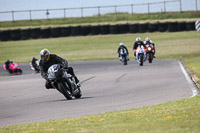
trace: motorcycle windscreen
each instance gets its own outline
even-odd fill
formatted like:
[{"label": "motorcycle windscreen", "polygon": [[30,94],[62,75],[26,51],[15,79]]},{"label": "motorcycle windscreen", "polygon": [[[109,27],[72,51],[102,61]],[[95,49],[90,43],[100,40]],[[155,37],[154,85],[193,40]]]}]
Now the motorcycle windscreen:
[{"label": "motorcycle windscreen", "polygon": [[52,80],[56,78],[55,74],[58,70],[58,64],[56,64],[52,65],[50,68],[49,66],[48,73],[48,79]]}]

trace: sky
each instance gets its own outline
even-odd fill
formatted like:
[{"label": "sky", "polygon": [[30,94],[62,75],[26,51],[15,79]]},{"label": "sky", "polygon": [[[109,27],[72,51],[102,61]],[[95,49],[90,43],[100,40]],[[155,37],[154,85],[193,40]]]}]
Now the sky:
[{"label": "sky", "polygon": [[144,3],[153,2],[164,1],[162,0],[142,0],[144,1],[138,0],[0,0],[0,12],[6,11],[21,10],[32,10],[39,9],[64,8],[84,7],[98,6],[117,5],[124,5],[129,4]]},{"label": "sky", "polygon": [[[14,20],[25,20],[30,19],[30,15],[29,10],[37,10],[42,9],[45,11],[36,12],[35,11],[31,13],[32,19],[43,19],[47,17],[46,14],[46,9],[63,9],[61,10],[48,12],[50,13],[49,18],[62,17],[64,17],[64,8],[70,8],[91,7],[103,6],[124,5],[138,4],[145,3],[159,2],[168,1],[174,1],[172,0],[120,0],[0,0],[0,21],[9,21],[13,20],[13,16],[11,12],[5,12],[8,11],[27,11],[25,12],[15,12],[14,15]],[[200,10],[200,0],[181,0],[182,2],[182,11],[195,10],[196,10],[196,1],[198,6],[198,10]],[[180,11],[180,3],[178,2],[171,2],[166,4],[166,11]],[[69,10],[65,11],[66,17],[81,17],[81,11],[82,10],[79,9],[75,10]],[[163,3],[161,4],[154,4],[150,5],[150,12],[163,12],[164,10],[164,5]],[[133,12],[136,13],[147,13],[148,11],[148,6],[146,5],[142,5],[138,6],[134,6]],[[93,16],[98,14],[98,8],[92,9],[84,9],[83,16]],[[99,9],[101,10],[100,14],[112,13],[115,12],[115,7],[110,7],[112,8],[103,8]],[[131,7],[117,7],[117,12],[127,12],[131,13]]]}]

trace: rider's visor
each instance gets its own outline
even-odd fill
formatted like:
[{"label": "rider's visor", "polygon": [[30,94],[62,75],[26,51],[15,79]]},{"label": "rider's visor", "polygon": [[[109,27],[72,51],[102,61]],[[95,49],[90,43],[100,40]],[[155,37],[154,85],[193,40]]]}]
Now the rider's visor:
[{"label": "rider's visor", "polygon": [[41,59],[46,59],[48,57],[45,55],[41,55]]}]

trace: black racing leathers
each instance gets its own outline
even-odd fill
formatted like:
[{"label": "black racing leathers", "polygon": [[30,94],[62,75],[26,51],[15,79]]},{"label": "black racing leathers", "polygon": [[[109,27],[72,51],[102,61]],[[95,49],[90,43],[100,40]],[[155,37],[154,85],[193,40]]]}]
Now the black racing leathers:
[{"label": "black racing leathers", "polygon": [[133,46],[133,50],[137,50],[135,49],[140,45],[142,45],[146,50],[146,47],[142,41],[137,41],[139,42],[135,42]]},{"label": "black racing leathers", "polygon": [[136,56],[136,48],[140,45],[142,45],[146,50],[146,47],[142,41],[136,41],[133,45],[134,56]]},{"label": "black racing leathers", "polygon": [[68,68],[68,62],[64,59],[54,54],[50,54],[50,57],[48,61],[46,61],[40,60],[40,64],[39,62],[40,67],[41,75],[44,79],[48,80],[47,73],[49,67],[55,64],[61,64],[64,68]]},{"label": "black racing leathers", "polygon": [[126,50],[127,54],[129,55],[129,54],[128,50],[126,46],[123,45],[119,47],[118,50],[119,58],[120,56],[120,49]]},{"label": "black racing leathers", "polygon": [[67,69],[67,72],[71,74],[73,77],[74,75],[75,80],[78,85],[81,85],[77,83],[79,83],[79,81],[74,72],[72,67],[68,67],[68,62],[64,59],[54,54],[50,54],[50,56],[49,61],[45,62],[42,60],[41,59],[39,64],[40,66],[41,76],[45,79],[46,79],[45,87],[48,89],[50,88],[54,88],[53,87],[48,79],[47,74],[48,68],[53,65],[55,64],[59,64],[62,65],[63,68]]}]

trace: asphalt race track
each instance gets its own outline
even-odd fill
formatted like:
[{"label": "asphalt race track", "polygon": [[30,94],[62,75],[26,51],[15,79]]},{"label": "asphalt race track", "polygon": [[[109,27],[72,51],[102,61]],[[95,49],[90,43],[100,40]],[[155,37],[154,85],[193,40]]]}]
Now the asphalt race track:
[{"label": "asphalt race track", "polygon": [[129,61],[127,66],[124,66],[119,60],[105,61],[69,62],[69,66],[74,67],[75,72],[82,84],[81,90],[83,94],[80,99],[66,100],[64,96],[54,89],[47,90],[44,86],[45,81],[39,74],[35,74],[30,68],[29,64],[20,64],[23,71],[23,75],[10,76],[0,68],[0,74],[5,76],[0,76],[0,127],[2,126],[19,124],[28,123],[51,120],[68,118],[84,116],[108,112],[112,111],[130,109],[145,106],[174,101],[179,99],[188,98],[193,95],[191,88],[182,71],[178,61],[169,59],[163,60],[155,59],[152,64],[145,62],[143,66],[139,66],[137,62],[134,60]]}]

